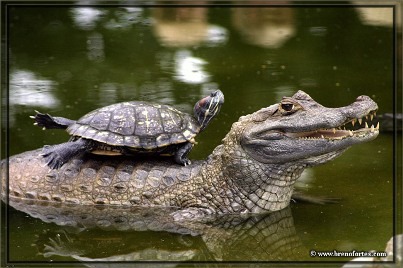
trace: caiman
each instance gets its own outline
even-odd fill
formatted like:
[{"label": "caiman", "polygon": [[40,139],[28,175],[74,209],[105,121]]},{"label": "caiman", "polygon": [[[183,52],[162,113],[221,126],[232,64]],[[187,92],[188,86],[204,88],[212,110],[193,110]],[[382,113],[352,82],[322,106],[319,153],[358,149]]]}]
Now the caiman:
[{"label": "caiman", "polygon": [[[40,149],[16,155],[2,162],[3,178],[8,170],[9,182],[8,192],[10,197],[79,204],[98,204],[128,206],[167,206],[178,208],[172,215],[175,220],[198,218],[212,214],[235,213],[259,213],[280,210],[288,206],[292,197],[295,182],[305,168],[325,163],[339,156],[350,146],[375,139],[379,132],[379,123],[376,127],[370,123],[378,108],[377,104],[368,96],[360,96],[350,105],[338,108],[328,108],[319,104],[303,91],[299,91],[291,97],[284,97],[281,102],[262,109],[252,114],[240,117],[232,126],[220,145],[216,147],[206,160],[196,161],[190,166],[180,166],[168,160],[157,158],[138,158],[86,155],[74,158],[58,170],[49,169],[41,155]],[[7,189],[3,182],[3,192]]]}]

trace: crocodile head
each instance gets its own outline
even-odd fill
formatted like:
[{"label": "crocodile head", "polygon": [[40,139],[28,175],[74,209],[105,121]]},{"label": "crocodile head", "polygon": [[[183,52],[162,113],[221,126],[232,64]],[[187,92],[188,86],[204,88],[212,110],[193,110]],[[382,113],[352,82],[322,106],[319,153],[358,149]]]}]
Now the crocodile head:
[{"label": "crocodile head", "polygon": [[[284,97],[280,103],[262,109],[252,114],[240,118],[232,127],[220,146],[212,154],[211,160],[216,159],[221,162],[220,171],[226,181],[242,193],[244,205],[238,206],[248,212],[257,213],[268,211],[275,211],[285,208],[289,204],[293,191],[293,185],[305,168],[325,163],[339,156],[350,146],[374,139],[379,133],[378,127],[362,121],[367,118],[371,119],[378,108],[376,103],[367,96],[359,96],[355,102],[347,106],[338,108],[327,108],[317,103],[306,93],[299,91],[291,97]],[[239,208],[235,206],[234,211]]]},{"label": "crocodile head", "polygon": [[379,124],[375,126],[370,123],[378,108],[377,104],[370,98],[366,96],[360,96],[350,105],[338,108],[326,108],[315,101],[303,91],[299,91],[291,97],[284,97],[279,103],[260,110],[250,115],[241,118],[237,123],[242,126],[242,133],[239,137],[239,143],[248,155],[259,162],[268,164],[272,163],[279,164],[297,161],[312,165],[330,160],[352,145],[372,140],[377,137],[379,130]]}]

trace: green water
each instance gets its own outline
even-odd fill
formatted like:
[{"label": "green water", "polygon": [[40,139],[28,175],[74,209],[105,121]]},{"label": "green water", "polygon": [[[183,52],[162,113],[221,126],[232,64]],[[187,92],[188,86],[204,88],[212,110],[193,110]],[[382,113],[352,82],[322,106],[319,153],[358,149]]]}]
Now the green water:
[{"label": "green water", "polygon": [[[191,153],[190,159],[204,159],[214,149],[239,117],[276,103],[284,96],[290,96],[300,88],[326,107],[338,107],[348,105],[359,95],[368,95],[379,104],[378,114],[392,112],[393,94],[393,34],[391,8],[336,7],[328,6],[276,7],[226,7],[212,6],[203,8],[169,7],[129,7],[91,6],[79,8],[70,6],[8,6],[9,136],[10,156],[45,145],[65,142],[69,136],[63,131],[43,131],[33,125],[29,116],[36,110],[75,119],[96,108],[127,100],[146,100],[168,104],[190,113],[195,102],[217,87],[225,93],[225,103],[219,115],[204,132],[197,136],[198,144]],[[74,255],[105,261],[118,259],[112,257],[143,252],[152,260],[157,260],[149,250],[159,253],[160,259],[175,260],[204,261],[221,260],[266,261],[345,261],[352,258],[310,258],[309,250],[367,251],[372,250],[383,251],[393,232],[393,142],[391,133],[382,132],[376,140],[352,148],[335,161],[306,171],[300,184],[310,195],[341,198],[338,203],[329,205],[291,204],[291,234],[298,242],[287,244],[292,254],[276,256],[268,250],[253,254],[258,246],[269,248],[277,239],[272,236],[262,240],[255,235],[270,229],[270,224],[263,225],[243,224],[244,235],[234,231],[229,238],[224,236],[224,228],[218,229],[215,243],[206,242],[206,236],[183,236],[168,232],[103,230],[98,228],[88,228],[79,232],[39,220],[13,209],[9,212],[8,245],[9,261],[35,262],[76,261]],[[66,234],[74,241],[57,251],[50,244]],[[294,251],[290,249],[299,243],[303,245]],[[279,245],[274,251],[282,251]]]}]

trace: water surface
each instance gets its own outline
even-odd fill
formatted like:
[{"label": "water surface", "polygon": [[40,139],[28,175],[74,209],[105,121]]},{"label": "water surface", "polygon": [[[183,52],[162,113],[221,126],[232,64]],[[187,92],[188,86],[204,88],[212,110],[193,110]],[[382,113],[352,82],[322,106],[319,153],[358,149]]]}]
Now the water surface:
[{"label": "water surface", "polygon": [[[204,132],[197,136],[198,143],[189,156],[193,159],[204,159],[214,149],[239,117],[276,103],[284,96],[289,96],[302,89],[325,107],[338,107],[348,105],[359,95],[368,95],[379,104],[379,114],[393,111],[393,36],[391,8],[369,8],[354,6],[332,7],[195,7],[71,6],[15,6],[9,8],[8,40],[9,52],[9,155],[68,140],[68,134],[58,130],[44,132],[33,125],[29,116],[36,110],[75,119],[96,108],[122,101],[143,100],[169,104],[191,114],[195,102],[218,87],[224,92],[226,101],[219,115]],[[299,184],[308,194],[341,198],[340,203],[328,205],[293,203],[290,210],[276,214],[248,219],[220,219],[207,228],[196,227],[197,233],[185,234],[163,230],[141,230],[112,228],[90,227],[65,227],[44,221],[13,209],[9,212],[9,260],[30,262],[134,260],[201,261],[221,260],[230,261],[344,261],[351,258],[310,258],[309,250],[382,251],[393,233],[393,150],[392,134],[383,131],[376,140],[352,148],[334,162],[307,170]]]}]

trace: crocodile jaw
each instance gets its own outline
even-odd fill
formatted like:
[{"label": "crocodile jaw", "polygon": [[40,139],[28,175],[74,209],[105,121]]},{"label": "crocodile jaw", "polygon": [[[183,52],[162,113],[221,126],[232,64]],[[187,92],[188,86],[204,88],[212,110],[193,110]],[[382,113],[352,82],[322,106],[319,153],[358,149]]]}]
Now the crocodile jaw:
[{"label": "crocodile jaw", "polygon": [[[300,132],[285,132],[282,134],[290,138],[303,139],[318,139],[337,140],[341,140],[347,138],[352,138],[352,137],[365,139],[373,137],[375,134],[375,138],[379,133],[379,121],[376,126],[370,123],[364,122],[362,118],[354,118],[340,126],[327,129],[318,129],[310,131]],[[376,115],[376,111],[372,111],[367,115],[365,117],[367,121],[369,117],[372,120]],[[365,124],[363,128],[353,129],[358,125],[362,125]]]}]

